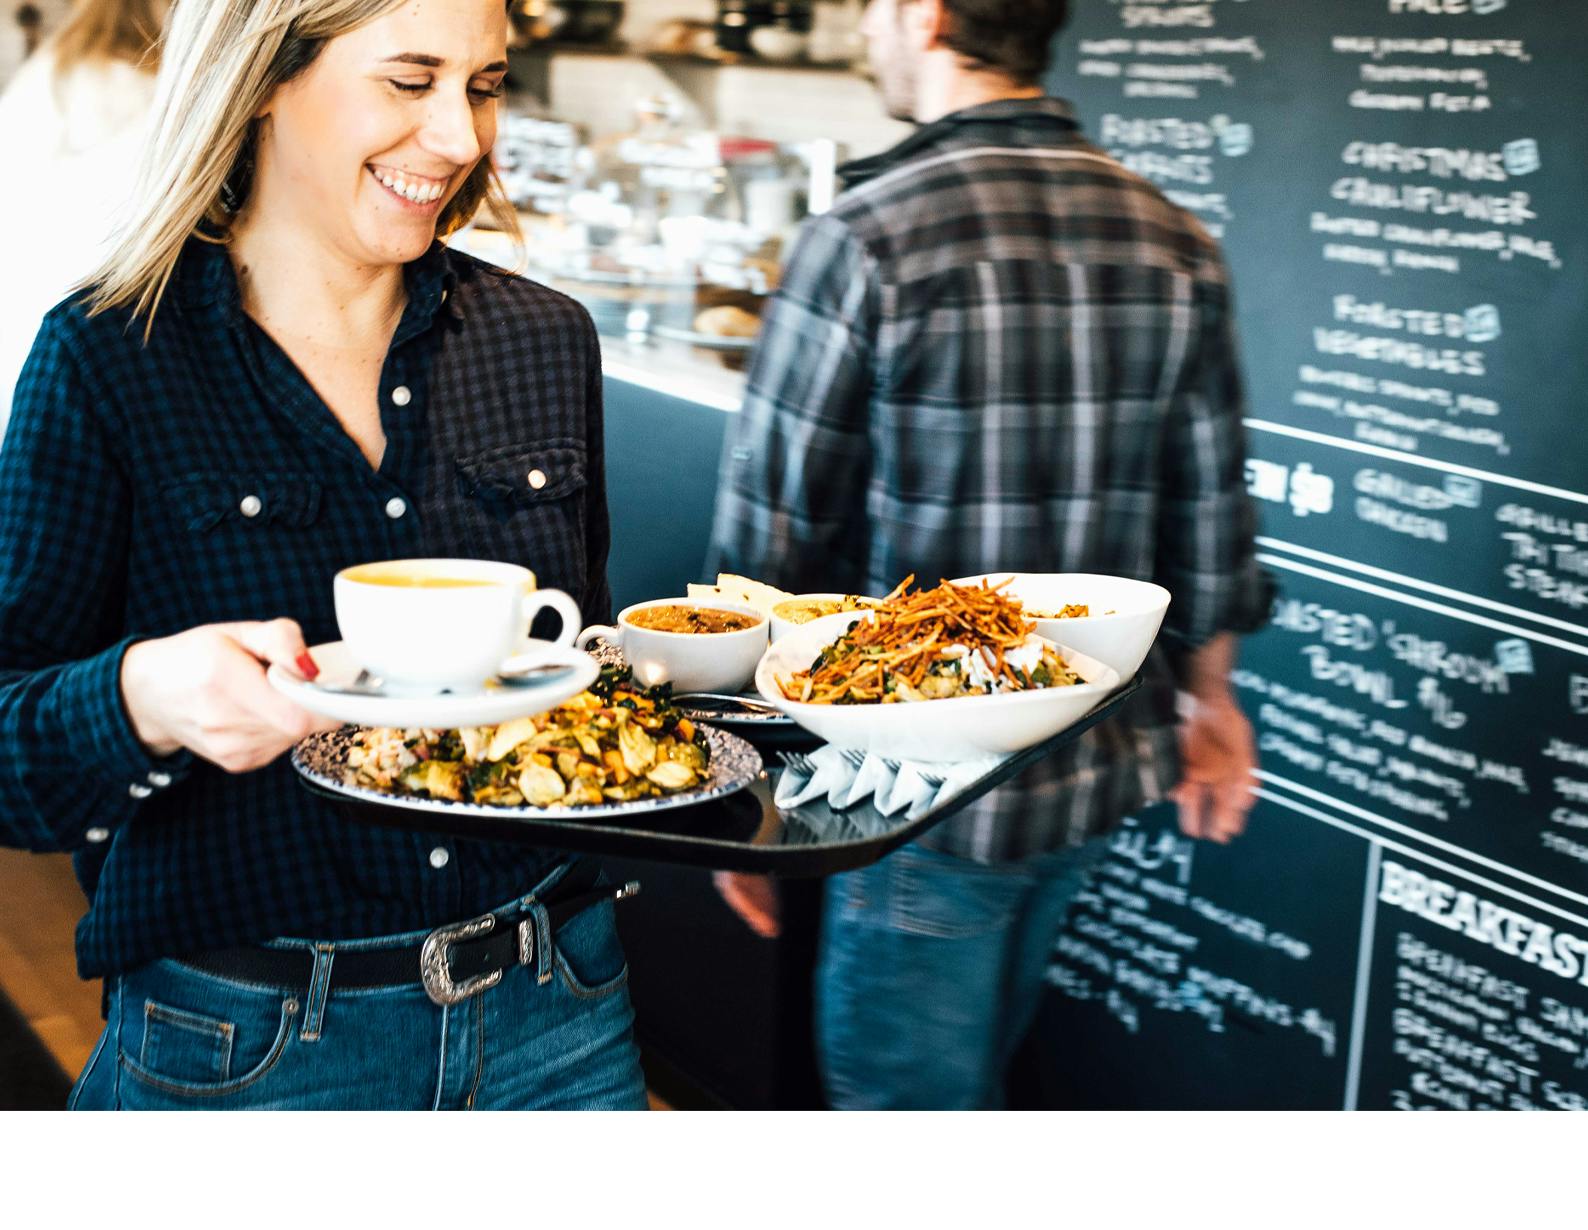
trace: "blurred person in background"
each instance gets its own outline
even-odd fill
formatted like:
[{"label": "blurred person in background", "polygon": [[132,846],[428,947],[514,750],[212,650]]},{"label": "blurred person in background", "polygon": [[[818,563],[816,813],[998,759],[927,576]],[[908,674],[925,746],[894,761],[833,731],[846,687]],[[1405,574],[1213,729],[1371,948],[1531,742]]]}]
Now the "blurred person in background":
[{"label": "blurred person in background", "polygon": [[0,166],[7,167],[14,181],[50,186],[49,209],[41,211],[36,194],[12,190],[0,200],[0,232],[11,237],[4,259],[4,295],[0,297],[0,436],[9,417],[14,386],[44,314],[104,260],[111,218],[130,195],[155,84],[158,59],[155,46],[166,7],[166,0],[78,0],[60,28],[18,70],[0,97]]},{"label": "blurred person in background", "polygon": [[[871,0],[862,25],[878,87],[891,114],[920,128],[892,150],[840,169],[846,188],[831,211],[805,223],[758,341],[743,407],[729,430],[709,567],[756,577],[792,591],[886,593],[910,573],[923,581],[1000,571],[1111,573],[1159,583],[1174,595],[1159,644],[1143,666],[1143,692],[1113,719],[874,866],[828,881],[817,975],[817,1052],[829,1100],[838,1108],[974,1108],[1000,1105],[1008,1063],[1035,1016],[1047,966],[1070,902],[1107,845],[1101,838],[1142,805],[1172,796],[1187,835],[1225,843],[1243,831],[1255,758],[1253,736],[1228,684],[1238,633],[1261,626],[1272,588],[1253,560],[1253,516],[1244,488],[1243,411],[1227,273],[1215,244],[1190,216],[1083,140],[1070,107],[1040,86],[1067,0]],[[723,895],[759,933],[776,933],[776,898],[764,879],[720,874]]]},{"label": "blurred person in background", "polygon": [[[612,889],[592,864],[552,851],[371,827],[301,789],[284,752],[327,723],[291,703],[266,681],[267,666],[317,673],[305,646],[337,639],[332,577],[362,561],[441,556],[533,563],[541,583],[573,594],[587,623],[610,620],[600,349],[589,314],[569,298],[448,249],[439,242],[485,207],[506,227],[514,219],[488,164],[507,59],[503,0],[178,0],[167,29],[148,145],[124,225],[86,289],[48,312],[18,383],[0,479],[0,842],[71,855],[90,906],[76,933],[79,973],[105,980],[107,1025],[70,1098],[78,1109],[645,1108]],[[45,223],[63,185],[43,183],[33,205]],[[53,234],[15,237],[53,250]]]}]

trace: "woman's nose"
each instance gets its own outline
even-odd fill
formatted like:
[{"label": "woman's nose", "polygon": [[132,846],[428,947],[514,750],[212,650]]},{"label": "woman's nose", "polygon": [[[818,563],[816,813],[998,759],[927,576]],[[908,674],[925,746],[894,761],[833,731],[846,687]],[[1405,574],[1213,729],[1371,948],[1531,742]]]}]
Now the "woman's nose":
[{"label": "woman's nose", "polygon": [[482,143],[476,125],[478,114],[464,91],[455,96],[436,97],[428,111],[420,136],[421,144],[431,153],[461,166],[471,166],[482,154]]}]

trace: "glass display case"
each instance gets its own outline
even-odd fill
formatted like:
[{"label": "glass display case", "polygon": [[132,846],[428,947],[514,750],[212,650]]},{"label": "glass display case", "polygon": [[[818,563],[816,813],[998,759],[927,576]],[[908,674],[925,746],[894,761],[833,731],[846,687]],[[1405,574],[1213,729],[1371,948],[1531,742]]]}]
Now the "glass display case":
[{"label": "glass display case", "polygon": [[521,105],[505,111],[495,156],[502,180],[521,217],[529,274],[581,299],[605,334],[681,341],[731,357],[750,349],[766,299],[778,284],[781,258],[801,220],[830,204],[839,149],[831,140],[785,143],[720,134],[700,125],[689,104],[676,95],[656,94],[638,100],[630,130],[597,136]]}]

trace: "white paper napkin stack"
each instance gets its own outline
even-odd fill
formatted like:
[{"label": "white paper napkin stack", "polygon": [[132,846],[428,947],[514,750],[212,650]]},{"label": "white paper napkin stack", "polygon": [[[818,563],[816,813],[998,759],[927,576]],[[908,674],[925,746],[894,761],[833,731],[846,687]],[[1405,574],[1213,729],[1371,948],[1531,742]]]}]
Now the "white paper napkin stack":
[{"label": "white paper napkin stack", "polygon": [[945,765],[892,761],[868,754],[863,757],[826,745],[811,755],[791,758],[775,790],[774,801],[779,809],[791,809],[825,796],[830,807],[842,811],[870,797],[877,812],[891,816],[903,811],[912,820],[961,792],[994,768],[1005,758],[994,756],[979,760]]}]

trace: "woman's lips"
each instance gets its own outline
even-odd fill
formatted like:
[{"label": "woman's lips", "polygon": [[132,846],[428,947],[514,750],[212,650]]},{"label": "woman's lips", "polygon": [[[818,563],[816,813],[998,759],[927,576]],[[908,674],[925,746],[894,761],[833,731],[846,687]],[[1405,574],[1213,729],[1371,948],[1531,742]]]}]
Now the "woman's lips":
[{"label": "woman's lips", "polygon": [[372,165],[366,168],[375,182],[404,207],[422,214],[432,214],[438,210],[445,195],[447,181],[432,179],[376,167]]}]

